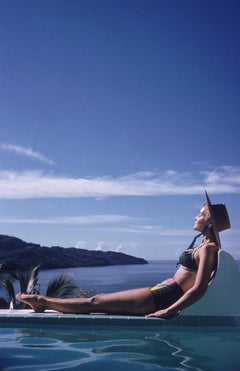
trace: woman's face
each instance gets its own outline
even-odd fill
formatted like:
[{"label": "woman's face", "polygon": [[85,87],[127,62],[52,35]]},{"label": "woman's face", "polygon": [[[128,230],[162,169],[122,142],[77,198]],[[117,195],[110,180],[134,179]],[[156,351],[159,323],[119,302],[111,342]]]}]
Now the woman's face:
[{"label": "woman's face", "polygon": [[208,208],[209,207],[205,204],[204,204],[199,213],[194,219],[194,225],[193,229],[198,231],[201,232],[202,232],[204,228],[210,217],[210,216]]}]

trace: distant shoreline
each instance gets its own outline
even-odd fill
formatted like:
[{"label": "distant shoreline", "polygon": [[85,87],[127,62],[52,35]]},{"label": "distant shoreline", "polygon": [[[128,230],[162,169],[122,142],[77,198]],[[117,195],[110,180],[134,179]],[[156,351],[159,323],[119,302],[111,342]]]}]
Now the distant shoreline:
[{"label": "distant shoreline", "polygon": [[33,269],[35,266],[40,265],[41,270],[75,268],[80,267],[92,267],[118,265],[147,264],[149,263],[144,259],[119,252],[109,251],[95,251],[83,249],[78,249],[74,247],[64,248],[65,247],[56,246],[48,247],[33,243],[29,243],[15,237],[6,235],[0,235],[0,262],[3,268],[6,270],[14,269],[27,270]]}]

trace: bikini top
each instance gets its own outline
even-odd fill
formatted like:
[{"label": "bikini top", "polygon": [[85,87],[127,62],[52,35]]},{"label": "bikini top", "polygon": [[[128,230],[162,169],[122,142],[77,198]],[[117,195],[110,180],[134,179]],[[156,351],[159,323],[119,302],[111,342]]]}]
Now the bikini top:
[{"label": "bikini top", "polygon": [[198,270],[198,267],[194,258],[194,255],[197,250],[201,247],[201,245],[194,248],[189,248],[182,253],[179,257],[179,259],[178,264],[179,264],[186,268],[190,271],[195,272]]}]

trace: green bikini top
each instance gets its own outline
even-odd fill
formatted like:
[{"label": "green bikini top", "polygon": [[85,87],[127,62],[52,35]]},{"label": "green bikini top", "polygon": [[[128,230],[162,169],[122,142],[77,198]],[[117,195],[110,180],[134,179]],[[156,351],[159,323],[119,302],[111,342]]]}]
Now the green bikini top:
[{"label": "green bikini top", "polygon": [[198,267],[194,258],[195,251],[198,250],[199,247],[195,247],[197,248],[193,248],[185,250],[179,257],[179,259],[178,264],[179,264],[186,268],[190,271],[196,272],[198,268]]},{"label": "green bikini top", "polygon": [[196,239],[202,235],[202,233],[201,233],[194,237],[194,238],[188,249],[183,252],[179,257],[179,261],[178,261],[177,265],[181,265],[186,268],[190,271],[195,272],[198,270],[198,267],[194,258],[194,255],[197,250],[202,246],[200,245],[199,245],[196,247],[194,247],[194,246]]},{"label": "green bikini top", "polygon": [[[187,250],[186,250],[179,256],[179,260],[176,266],[181,265],[186,268],[190,271],[195,272],[198,270],[198,267],[196,262],[194,258],[195,252],[203,245],[201,244],[197,245],[199,246],[194,247],[195,242],[197,238],[201,236],[204,232],[205,228],[207,228],[208,225],[211,224],[211,221],[208,221],[203,231],[196,236],[194,238]],[[215,269],[211,278],[212,279],[216,273],[216,269]]]}]

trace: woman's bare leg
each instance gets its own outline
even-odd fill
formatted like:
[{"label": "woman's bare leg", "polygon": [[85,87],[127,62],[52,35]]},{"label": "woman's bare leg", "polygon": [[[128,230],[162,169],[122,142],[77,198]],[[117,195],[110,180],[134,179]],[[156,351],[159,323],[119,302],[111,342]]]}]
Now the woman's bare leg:
[{"label": "woman's bare leg", "polygon": [[55,310],[64,313],[80,314],[99,313],[115,314],[138,315],[144,315],[155,311],[155,307],[152,294],[149,288],[141,288],[139,289],[129,290],[108,294],[102,294],[96,295],[91,298],[70,298],[68,299],[54,298],[38,295],[17,294],[17,299],[27,304],[36,312],[42,312],[47,309]]}]

